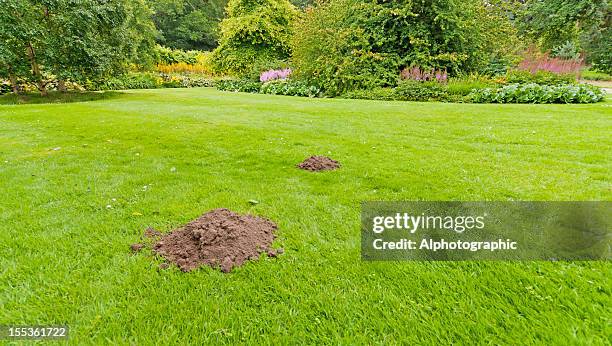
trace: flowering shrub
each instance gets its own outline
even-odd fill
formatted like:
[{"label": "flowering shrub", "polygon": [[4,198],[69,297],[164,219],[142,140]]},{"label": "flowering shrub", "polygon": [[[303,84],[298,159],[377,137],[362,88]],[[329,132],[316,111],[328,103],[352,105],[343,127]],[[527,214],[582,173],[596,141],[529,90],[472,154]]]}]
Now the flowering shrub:
[{"label": "flowering shrub", "polygon": [[519,63],[518,70],[527,71],[533,74],[535,74],[540,71],[545,71],[557,74],[571,74],[578,76],[584,65],[583,61],[578,59],[572,59],[570,60],[550,57],[548,54],[537,54],[528,52],[526,57]]},{"label": "flowering shrub", "polygon": [[262,83],[265,82],[276,80],[284,80],[288,78],[291,74],[292,73],[291,69],[280,69],[278,70],[270,70],[262,72],[260,76],[260,80]]},{"label": "flowering shrub", "polygon": [[410,80],[426,82],[429,81],[436,81],[440,83],[446,83],[448,79],[448,75],[446,70],[443,71],[438,69],[424,70],[426,69],[421,70],[421,68],[417,66],[409,68],[405,68],[401,71],[400,76],[402,80]]},{"label": "flowering shrub", "polygon": [[473,103],[593,103],[601,101],[606,93],[595,86],[585,84],[573,85],[569,84],[552,86],[532,83],[533,84],[513,84],[498,88],[489,88],[474,90],[468,97]]}]

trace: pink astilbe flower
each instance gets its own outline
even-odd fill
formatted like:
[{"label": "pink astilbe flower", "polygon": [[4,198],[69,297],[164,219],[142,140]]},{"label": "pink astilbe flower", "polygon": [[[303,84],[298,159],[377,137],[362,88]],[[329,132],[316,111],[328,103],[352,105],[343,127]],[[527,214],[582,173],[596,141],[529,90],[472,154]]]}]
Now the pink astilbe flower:
[{"label": "pink astilbe flower", "polygon": [[528,71],[533,74],[537,73],[539,71],[546,71],[558,74],[574,74],[578,76],[581,70],[584,66],[584,63],[582,59],[573,60],[569,60],[557,58],[553,58],[548,55],[548,53],[542,54],[536,54],[533,49],[526,52],[526,57],[519,63],[518,68],[519,70]]},{"label": "pink astilbe flower", "polygon": [[288,69],[270,70],[262,72],[260,76],[260,80],[261,82],[265,82],[279,79],[283,80],[288,78],[291,74],[292,73],[291,69],[286,68]]},{"label": "pink astilbe flower", "polygon": [[446,70],[435,69],[427,70],[421,70],[421,68],[417,66],[409,68],[406,68],[401,71],[400,76],[402,80],[427,81],[436,81],[440,83],[446,83],[448,79],[448,75]]}]

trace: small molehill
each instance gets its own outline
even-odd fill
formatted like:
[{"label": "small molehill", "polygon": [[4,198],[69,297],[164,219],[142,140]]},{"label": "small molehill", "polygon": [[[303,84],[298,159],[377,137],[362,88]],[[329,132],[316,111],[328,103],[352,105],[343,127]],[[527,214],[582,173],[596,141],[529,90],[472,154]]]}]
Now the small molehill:
[{"label": "small molehill", "polygon": [[257,259],[261,253],[265,252],[271,257],[276,257],[283,249],[275,250],[270,247],[275,237],[276,224],[267,219],[249,215],[241,215],[226,209],[215,209],[204,214],[198,218],[162,237],[153,247],[154,251],[179,267],[182,271],[190,271],[204,265],[219,267],[224,272],[229,272],[234,267],[243,265],[246,261]]},{"label": "small molehill", "polygon": [[340,167],[339,162],[328,157],[324,156],[311,156],[298,165],[297,164],[298,168],[311,171],[315,171],[334,170]]}]

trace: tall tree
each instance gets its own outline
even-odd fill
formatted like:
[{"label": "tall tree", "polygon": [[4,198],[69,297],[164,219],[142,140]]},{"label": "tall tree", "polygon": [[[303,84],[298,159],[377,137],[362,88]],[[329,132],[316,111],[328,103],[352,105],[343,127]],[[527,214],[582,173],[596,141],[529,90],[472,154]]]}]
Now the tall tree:
[{"label": "tall tree", "polygon": [[0,53],[0,77],[8,77],[11,82],[14,93],[18,91],[17,79],[21,78],[35,82],[42,94],[46,94],[40,70],[40,60],[36,52],[45,45],[46,34],[40,20],[42,13],[37,13],[40,8],[30,1],[10,0],[0,0]]},{"label": "tall tree", "polygon": [[224,9],[228,0],[148,0],[154,12],[153,18],[158,32],[157,40],[161,44],[168,47],[189,50],[210,50],[216,47],[218,36],[218,26],[224,15]]}]

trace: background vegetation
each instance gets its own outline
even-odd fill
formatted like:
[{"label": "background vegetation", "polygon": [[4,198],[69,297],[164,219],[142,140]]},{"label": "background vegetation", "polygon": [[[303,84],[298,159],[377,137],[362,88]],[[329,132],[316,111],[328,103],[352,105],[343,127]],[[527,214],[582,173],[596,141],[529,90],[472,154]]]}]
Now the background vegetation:
[{"label": "background vegetation", "polygon": [[[233,83],[220,85],[221,89],[239,90],[238,84],[260,82],[260,92],[287,95],[372,98],[403,94],[400,99],[470,101],[463,97],[486,87],[502,88],[510,83],[544,83],[555,87],[567,82],[576,83],[582,75],[599,80],[611,80],[610,0],[422,0],[418,1],[342,0],[299,1],[279,0],[110,0],[105,2],[72,0],[45,2],[30,0],[0,0],[3,9],[0,19],[0,93],[38,91],[43,95],[49,90],[93,90],[134,86],[163,87],[213,85],[220,79],[234,79]],[[292,71],[281,82],[266,79],[275,71]],[[415,70],[445,78],[411,77],[405,73]],[[154,83],[132,83],[136,80],[158,81]],[[532,75],[516,79],[517,72]]]}]

